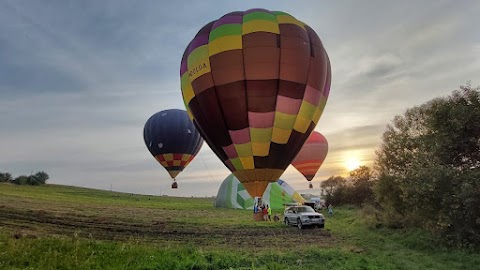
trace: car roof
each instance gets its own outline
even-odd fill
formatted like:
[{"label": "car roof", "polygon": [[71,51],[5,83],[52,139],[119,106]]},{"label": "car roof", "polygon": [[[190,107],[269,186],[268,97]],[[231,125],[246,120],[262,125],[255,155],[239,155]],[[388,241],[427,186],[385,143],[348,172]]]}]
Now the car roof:
[{"label": "car roof", "polygon": [[284,203],[283,205],[286,207],[299,206],[300,204],[296,202],[292,203]]},{"label": "car roof", "polygon": [[307,205],[299,205],[295,206],[290,206],[285,209],[291,209],[298,208],[296,209],[301,208],[309,208],[313,209],[313,208]]},{"label": "car roof", "polygon": [[299,206],[291,206],[286,208],[285,210],[293,209],[308,208],[314,210],[313,208],[307,205],[301,205]]}]

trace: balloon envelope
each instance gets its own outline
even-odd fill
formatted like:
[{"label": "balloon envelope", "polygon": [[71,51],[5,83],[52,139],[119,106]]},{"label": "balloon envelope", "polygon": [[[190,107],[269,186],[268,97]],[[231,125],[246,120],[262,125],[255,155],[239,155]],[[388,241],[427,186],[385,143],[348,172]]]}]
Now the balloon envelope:
[{"label": "balloon envelope", "polygon": [[188,113],[211,148],[221,160],[243,184],[249,193],[255,197],[261,196],[269,182],[275,182],[292,161],[319,120],[329,94],[331,77],[329,60],[325,50],[317,34],[307,25],[284,12],[253,9],[243,12],[232,12],[204,26],[186,48],[182,60],[180,70],[182,94]]},{"label": "balloon envelope", "polygon": [[308,181],[311,181],[323,163],[327,155],[328,151],[328,143],[325,137],[320,133],[316,131],[313,131],[297,155],[292,164],[299,172],[303,174]]},{"label": "balloon envelope", "polygon": [[[253,209],[254,204],[254,200],[245,189],[242,183],[231,173],[222,183],[218,191],[214,204],[215,207],[245,209]],[[295,203],[303,204],[306,200],[289,185],[283,180],[280,179],[275,182],[269,183],[262,197],[262,203],[275,210],[284,210],[284,204],[291,203]]]},{"label": "balloon envelope", "polygon": [[146,123],[144,129],[144,140],[147,147],[150,152],[155,158],[168,172],[173,179],[191,162],[200,149],[203,143],[202,137],[189,118],[185,110],[171,109],[158,112],[149,118]]}]

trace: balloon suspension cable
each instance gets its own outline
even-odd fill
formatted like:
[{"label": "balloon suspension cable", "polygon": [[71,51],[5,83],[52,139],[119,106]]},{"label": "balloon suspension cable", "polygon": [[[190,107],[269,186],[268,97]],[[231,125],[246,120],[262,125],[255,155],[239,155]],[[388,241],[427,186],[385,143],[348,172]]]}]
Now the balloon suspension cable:
[{"label": "balloon suspension cable", "polygon": [[204,165],[204,167],[205,167],[210,178],[211,182],[215,182],[214,178],[212,176],[212,174],[211,174],[209,169],[208,166],[207,166],[203,156],[202,151],[198,151],[200,152],[198,153]]}]

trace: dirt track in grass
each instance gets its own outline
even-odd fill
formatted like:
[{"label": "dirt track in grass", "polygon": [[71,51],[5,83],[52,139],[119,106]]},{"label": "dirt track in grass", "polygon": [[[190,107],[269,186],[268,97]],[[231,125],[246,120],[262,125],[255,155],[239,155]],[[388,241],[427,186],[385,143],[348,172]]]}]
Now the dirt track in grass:
[{"label": "dirt track in grass", "polygon": [[[253,221],[250,211],[223,210],[207,206],[203,208],[190,210],[187,203],[183,209],[180,198],[178,204],[171,208],[162,206],[162,198],[154,198],[154,202],[150,202],[151,198],[141,197],[125,203],[126,198],[118,198],[122,204],[115,203],[116,198],[112,198],[112,203],[97,205],[88,200],[65,200],[60,203],[56,200],[43,199],[37,198],[4,196],[0,201],[0,227],[6,228],[14,234],[23,234],[35,237],[50,236],[81,237],[102,240],[130,241],[149,242],[170,245],[179,245],[192,244],[196,246],[230,248],[254,247],[260,249],[264,248],[287,249],[298,247],[299,243],[321,247],[330,247],[337,241],[328,230],[315,228],[299,230],[294,227],[288,227],[277,222],[257,222]],[[139,200],[147,201],[143,205]]]}]

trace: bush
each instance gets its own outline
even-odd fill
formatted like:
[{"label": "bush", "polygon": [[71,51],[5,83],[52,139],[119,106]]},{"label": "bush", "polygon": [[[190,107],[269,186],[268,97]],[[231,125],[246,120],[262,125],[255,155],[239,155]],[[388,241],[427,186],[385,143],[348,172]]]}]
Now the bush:
[{"label": "bush", "polygon": [[30,181],[28,176],[22,175],[20,176],[19,176],[13,180],[13,183],[19,185],[24,185],[29,184]]},{"label": "bush", "polygon": [[0,182],[11,182],[18,185],[40,185],[45,184],[48,179],[49,179],[49,175],[42,171],[36,173],[29,176],[23,175],[19,176],[14,179],[12,179],[12,177],[10,173],[0,173]]},{"label": "bush", "polygon": [[12,175],[9,173],[0,173],[0,182],[12,182],[13,180]]},{"label": "bush", "polygon": [[327,205],[329,204],[336,205],[345,205],[349,204],[359,206],[366,203],[374,203],[374,193],[372,187],[373,187],[374,179],[372,176],[370,167],[362,166],[350,173],[350,178],[346,179],[340,176],[333,176],[322,182],[321,186],[326,193],[325,197]]},{"label": "bush", "polygon": [[473,89],[469,86],[463,86],[447,98],[438,98],[416,107],[407,110],[403,116],[396,116],[383,135],[383,143],[377,154],[376,167],[380,176],[374,187],[376,200],[384,211],[383,218],[388,223],[404,226],[420,226],[439,236],[450,244],[463,246],[480,245],[480,124],[480,88]]}]

